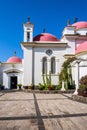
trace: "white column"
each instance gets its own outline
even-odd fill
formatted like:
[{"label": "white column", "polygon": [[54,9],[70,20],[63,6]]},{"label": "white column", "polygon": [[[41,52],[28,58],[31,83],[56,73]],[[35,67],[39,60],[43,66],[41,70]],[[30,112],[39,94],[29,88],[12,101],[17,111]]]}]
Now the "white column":
[{"label": "white column", "polygon": [[63,79],[62,82],[62,86],[61,91],[65,91],[64,85],[65,83]]},{"label": "white column", "polygon": [[78,94],[79,82],[79,65],[80,61],[77,61],[76,64],[76,78],[75,82],[76,86],[76,91],[75,89],[74,95],[77,95]]}]

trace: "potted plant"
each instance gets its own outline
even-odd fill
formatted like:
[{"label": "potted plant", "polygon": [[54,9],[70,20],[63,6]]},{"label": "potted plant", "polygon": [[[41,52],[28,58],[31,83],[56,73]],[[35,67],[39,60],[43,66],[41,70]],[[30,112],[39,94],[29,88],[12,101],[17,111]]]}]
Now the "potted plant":
[{"label": "potted plant", "polygon": [[31,83],[30,88],[32,91],[34,89],[34,85],[35,84]]},{"label": "potted plant", "polygon": [[29,88],[28,84],[27,86],[23,86],[24,89],[29,89]]},{"label": "potted plant", "polygon": [[54,85],[50,85],[49,87],[48,85],[48,90],[55,90],[55,86]]},{"label": "potted plant", "polygon": [[43,84],[39,83],[38,86],[39,91],[40,90],[44,90],[45,88],[45,86]]},{"label": "potted plant", "polygon": [[22,84],[18,84],[19,90],[21,90]]}]

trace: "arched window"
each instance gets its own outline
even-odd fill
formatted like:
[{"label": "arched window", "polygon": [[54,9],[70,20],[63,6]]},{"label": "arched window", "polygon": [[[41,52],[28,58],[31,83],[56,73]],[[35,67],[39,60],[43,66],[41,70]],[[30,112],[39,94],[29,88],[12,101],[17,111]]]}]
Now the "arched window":
[{"label": "arched window", "polygon": [[47,58],[45,56],[42,61],[42,68],[43,74],[46,74],[47,72]]},{"label": "arched window", "polygon": [[55,70],[56,66],[55,61],[55,57],[52,57],[51,60],[51,73],[54,74],[55,74]]},{"label": "arched window", "polygon": [[30,32],[27,32],[27,42],[31,41],[30,40]]}]

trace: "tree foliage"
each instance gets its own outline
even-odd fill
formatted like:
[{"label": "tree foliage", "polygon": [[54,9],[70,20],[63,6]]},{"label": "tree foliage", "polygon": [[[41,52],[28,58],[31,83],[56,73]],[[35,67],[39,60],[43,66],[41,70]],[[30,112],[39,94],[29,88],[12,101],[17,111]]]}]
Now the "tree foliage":
[{"label": "tree foliage", "polygon": [[80,84],[85,85],[87,86],[87,75],[83,76],[80,80]]},{"label": "tree foliage", "polygon": [[77,59],[74,57],[70,58],[69,58],[65,61],[64,62],[62,65],[62,67],[61,71],[59,75],[59,83],[61,87],[62,83],[62,81],[63,79],[66,83],[66,89],[68,85],[68,84],[72,84],[72,80],[71,67],[70,63],[71,63],[75,60]]}]

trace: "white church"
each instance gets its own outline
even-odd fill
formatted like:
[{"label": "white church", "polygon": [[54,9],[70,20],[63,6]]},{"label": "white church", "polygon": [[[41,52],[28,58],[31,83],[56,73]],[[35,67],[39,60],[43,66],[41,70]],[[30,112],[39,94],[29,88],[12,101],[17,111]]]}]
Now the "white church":
[{"label": "white church", "polygon": [[74,56],[79,60],[74,61],[74,62],[72,65],[72,73],[73,81],[74,79],[76,85],[76,89],[75,94],[77,94],[77,90],[79,86],[79,79],[83,76],[87,74],[87,22],[82,21],[78,22],[75,23],[71,25],[69,23],[63,30],[61,39],[59,39],[55,36],[52,34],[44,32],[33,37],[34,25],[29,21],[23,24],[24,32],[24,38],[23,42],[20,43],[23,51],[23,59],[21,59],[15,55],[11,57],[4,63],[1,62],[0,65],[0,82],[5,88],[6,89],[17,89],[17,84],[21,84],[24,86],[30,85],[33,83],[35,87],[38,86],[39,83],[43,83],[42,76],[42,69],[45,76],[51,70],[52,84],[57,85],[58,85],[59,82],[58,75],[60,73],[62,64],[68,57],[72,57]]}]

